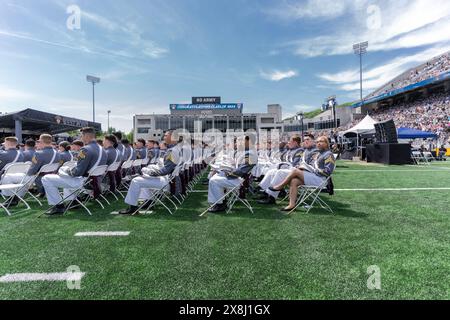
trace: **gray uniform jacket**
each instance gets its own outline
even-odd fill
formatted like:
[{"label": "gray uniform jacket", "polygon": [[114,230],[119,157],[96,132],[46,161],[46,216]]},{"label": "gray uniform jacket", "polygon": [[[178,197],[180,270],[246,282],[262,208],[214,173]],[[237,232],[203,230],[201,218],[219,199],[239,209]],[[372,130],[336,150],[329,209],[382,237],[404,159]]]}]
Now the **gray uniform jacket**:
[{"label": "gray uniform jacket", "polygon": [[[54,158],[53,162],[51,163],[56,163],[60,161],[60,154],[55,150],[51,147],[47,147],[45,148],[37,151],[32,159],[32,164],[27,174],[28,176],[32,176],[38,173],[41,168],[45,165],[50,164],[51,160]],[[55,154],[56,151],[56,156]]]},{"label": "gray uniform jacket", "polygon": [[165,176],[171,174],[174,170],[180,161],[180,155],[179,148],[176,147],[178,146],[168,146],[169,148],[166,153],[164,157],[164,165],[161,169],[156,171],[153,175],[154,176]]},{"label": "gray uniform jacket", "polygon": [[67,163],[65,162],[73,161],[73,156],[70,151],[62,151],[64,152],[59,152],[60,162],[61,160],[62,164]]},{"label": "gray uniform jacket", "polygon": [[115,162],[116,162],[116,158],[118,160],[119,158],[117,156],[118,151],[112,147],[110,147],[106,149],[105,150],[107,156],[106,165],[108,165],[108,166]]},{"label": "gray uniform jacket", "polygon": [[92,141],[92,142],[82,148],[78,156],[77,166],[71,169],[69,174],[74,177],[87,177],[89,174],[89,170],[92,169],[97,162],[99,155],[101,159],[98,165],[106,165],[106,160],[107,156],[105,150],[98,145],[96,141]]},{"label": "gray uniform jacket", "polygon": [[20,150],[14,149],[8,149],[10,150],[0,151],[0,171],[2,171],[5,166],[10,163],[14,162],[24,162],[24,158],[23,154]]},{"label": "gray uniform jacket", "polygon": [[23,162],[31,162],[35,153],[36,153],[36,150],[34,149],[30,149],[23,151],[23,153],[24,158]]}]

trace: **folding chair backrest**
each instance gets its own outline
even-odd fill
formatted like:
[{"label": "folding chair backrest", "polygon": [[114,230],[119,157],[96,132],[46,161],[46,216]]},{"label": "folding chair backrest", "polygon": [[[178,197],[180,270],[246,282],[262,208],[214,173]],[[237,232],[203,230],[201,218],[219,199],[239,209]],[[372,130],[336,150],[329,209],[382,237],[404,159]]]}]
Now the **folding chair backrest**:
[{"label": "folding chair backrest", "polygon": [[56,162],[58,163],[47,164],[41,167],[39,174],[47,174],[57,172],[60,167],[60,163]]},{"label": "folding chair backrest", "polygon": [[140,167],[142,165],[142,161],[141,159],[137,159],[136,161],[135,159],[132,166],[135,167]]},{"label": "folding chair backrest", "polygon": [[72,168],[76,167],[77,165],[77,161],[67,161],[69,162],[65,162],[63,166],[65,167]]},{"label": "folding chair backrest", "polygon": [[122,169],[126,169],[124,170],[131,168],[133,164],[134,161],[132,160],[127,160],[129,161],[125,161],[122,165]]},{"label": "folding chair backrest", "polygon": [[121,163],[119,162],[114,162],[116,163],[112,163],[107,169],[108,172],[114,172],[118,170],[120,166]]},{"label": "folding chair backrest", "polygon": [[179,175],[181,170],[181,166],[178,165],[174,170],[171,175],[171,179],[173,177],[175,177]]},{"label": "folding chair backrest", "polygon": [[29,163],[12,163],[8,165],[6,165],[4,171],[4,175],[11,174],[15,174],[22,173],[26,174],[32,165]]},{"label": "folding chair backrest", "polygon": [[89,176],[92,177],[96,177],[101,176],[105,174],[108,167],[107,165],[101,165],[96,167],[92,170],[89,172]]}]

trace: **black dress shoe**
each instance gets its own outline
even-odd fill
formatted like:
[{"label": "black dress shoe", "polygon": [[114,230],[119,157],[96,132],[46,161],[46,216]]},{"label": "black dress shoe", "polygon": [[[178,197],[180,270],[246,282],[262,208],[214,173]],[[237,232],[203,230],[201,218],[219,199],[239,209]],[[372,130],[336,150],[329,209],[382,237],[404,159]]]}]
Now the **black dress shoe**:
[{"label": "black dress shoe", "polygon": [[52,210],[46,214],[50,216],[55,215],[60,215],[64,214],[66,208],[64,204],[59,204],[61,205],[54,206]]},{"label": "black dress shoe", "polygon": [[136,206],[129,206],[128,208],[120,211],[119,212],[120,215],[131,215],[135,213],[138,209],[138,207]]},{"label": "black dress shoe", "polygon": [[283,190],[278,190],[272,187],[269,187],[269,190],[273,192],[280,192]]},{"label": "black dress shoe", "polygon": [[274,197],[270,196],[269,196],[264,199],[260,200],[257,201],[258,204],[271,205],[276,204],[276,199]]},{"label": "black dress shoe", "polygon": [[208,211],[208,212],[213,213],[217,213],[226,211],[227,207],[225,203],[225,205],[223,204],[218,204],[216,205],[212,208],[209,210]]},{"label": "black dress shoe", "polygon": [[281,212],[289,212],[293,210],[293,208],[289,209],[285,208],[280,209]]}]

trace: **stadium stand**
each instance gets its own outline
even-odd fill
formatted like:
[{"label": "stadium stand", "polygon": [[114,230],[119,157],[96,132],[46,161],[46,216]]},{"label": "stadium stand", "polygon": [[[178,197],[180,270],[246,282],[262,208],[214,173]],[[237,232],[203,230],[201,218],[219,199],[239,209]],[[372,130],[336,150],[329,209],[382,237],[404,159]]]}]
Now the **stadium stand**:
[{"label": "stadium stand", "polygon": [[365,100],[384,94],[388,93],[394,90],[406,87],[412,84],[418,83],[427,79],[435,77],[450,70],[450,52],[447,52],[417,67],[413,68],[402,74],[366,97]]}]

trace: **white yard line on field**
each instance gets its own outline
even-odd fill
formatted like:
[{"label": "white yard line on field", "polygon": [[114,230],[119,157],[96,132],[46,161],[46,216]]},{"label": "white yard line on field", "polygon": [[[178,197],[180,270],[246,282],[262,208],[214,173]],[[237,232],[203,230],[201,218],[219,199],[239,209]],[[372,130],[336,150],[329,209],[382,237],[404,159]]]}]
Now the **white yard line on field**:
[{"label": "white yard line on field", "polygon": [[1,277],[0,278],[0,283],[24,282],[47,281],[80,281],[84,277],[85,273],[81,272],[66,272],[62,273],[25,273],[7,274]]},{"label": "white yard line on field", "polygon": [[364,188],[360,189],[333,189],[336,191],[371,191],[369,192],[376,191],[423,191],[438,190],[442,191],[446,190],[450,190],[450,188],[379,188],[367,189]]},{"label": "white yard line on field", "polygon": [[116,231],[114,232],[79,232],[74,235],[77,237],[122,237],[127,236],[131,233],[129,232],[120,232]]}]

